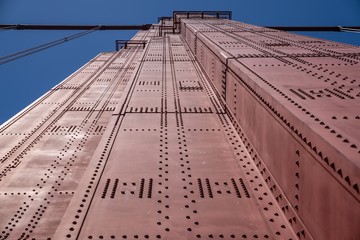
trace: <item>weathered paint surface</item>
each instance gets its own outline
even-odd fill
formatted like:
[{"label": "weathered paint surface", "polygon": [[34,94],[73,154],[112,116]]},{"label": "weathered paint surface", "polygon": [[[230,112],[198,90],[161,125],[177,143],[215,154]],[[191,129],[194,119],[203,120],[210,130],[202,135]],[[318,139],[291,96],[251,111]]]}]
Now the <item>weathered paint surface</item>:
[{"label": "weathered paint surface", "polygon": [[0,127],[0,239],[221,239],[360,239],[359,177],[360,151],[360,49],[352,46],[262,28],[229,20],[181,18],[177,35],[164,28],[160,37],[157,28],[138,32],[132,40],[147,41],[146,45],[130,45],[118,52],[102,53],[13,118]]}]

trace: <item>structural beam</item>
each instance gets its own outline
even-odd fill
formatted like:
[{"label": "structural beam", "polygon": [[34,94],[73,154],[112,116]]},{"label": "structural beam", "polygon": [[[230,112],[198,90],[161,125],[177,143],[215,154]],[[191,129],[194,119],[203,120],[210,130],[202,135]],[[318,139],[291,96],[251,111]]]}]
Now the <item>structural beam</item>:
[{"label": "structural beam", "polygon": [[[28,30],[88,30],[93,29],[100,26],[100,30],[148,30],[153,24],[131,25],[51,25],[17,24],[0,24],[0,29]],[[285,31],[333,31],[337,32],[353,30],[352,31],[360,31],[360,26],[264,26],[267,28]],[[183,13],[185,14],[188,12],[184,11]],[[219,14],[223,14],[221,11]],[[218,12],[214,12],[215,14]]]},{"label": "structural beam", "polygon": [[8,29],[13,27],[14,30],[88,30],[93,29],[100,26],[100,30],[149,30],[152,24],[134,25],[44,25],[22,24],[0,24],[0,29]]},{"label": "structural beam", "polygon": [[360,26],[266,26],[266,28],[274,29],[278,30],[287,31],[319,31],[323,32],[332,31],[338,32],[345,31],[343,30],[349,31],[349,29],[356,30],[360,30]]}]

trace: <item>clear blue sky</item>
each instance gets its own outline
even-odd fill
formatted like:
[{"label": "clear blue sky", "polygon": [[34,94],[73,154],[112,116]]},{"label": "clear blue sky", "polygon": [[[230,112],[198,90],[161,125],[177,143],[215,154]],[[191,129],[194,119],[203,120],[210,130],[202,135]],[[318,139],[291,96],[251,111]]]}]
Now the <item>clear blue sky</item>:
[{"label": "clear blue sky", "polygon": [[[129,0],[29,0],[0,0],[0,24],[91,24],[102,25],[155,23],[158,16],[170,16],[173,10],[233,10],[233,19],[257,25],[292,25],[297,26],[305,25],[309,26],[322,25],[360,25],[360,0],[304,0],[300,1],[280,0],[246,0],[139,0],[135,1]],[[114,40],[119,39],[129,39],[135,33],[130,31],[100,31],[84,37],[4,65],[0,65],[0,124],[8,119],[39,97],[52,87],[72,73],[100,52],[114,50]],[[56,31],[0,31],[0,57],[8,54],[67,36],[76,32]],[[350,33],[312,33],[314,36],[331,40],[341,41],[360,46],[360,34]]]}]

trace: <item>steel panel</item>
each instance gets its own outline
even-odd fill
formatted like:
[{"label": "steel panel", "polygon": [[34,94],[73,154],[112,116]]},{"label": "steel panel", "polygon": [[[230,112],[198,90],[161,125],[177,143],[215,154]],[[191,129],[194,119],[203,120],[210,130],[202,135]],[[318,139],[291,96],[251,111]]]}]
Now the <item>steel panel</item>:
[{"label": "steel panel", "polygon": [[[244,59],[238,60],[252,71],[257,73],[257,79],[259,86],[264,82],[272,83],[267,85],[261,85],[270,91],[274,88],[279,90],[287,96],[292,97],[292,101],[297,103],[307,109],[311,108],[314,116],[321,118],[324,123],[332,123],[334,129],[343,133],[356,144],[356,139],[359,134],[357,124],[354,120],[357,115],[352,109],[359,109],[359,103],[356,101],[359,88],[353,80],[353,76],[357,74],[356,66],[338,66],[331,69],[331,73],[325,65],[322,70],[314,69],[314,65],[311,66],[285,58],[281,59],[265,59],[258,58],[254,59]],[[334,112],[336,112],[344,116],[353,120],[345,122],[333,121]],[[273,97],[284,104],[286,104],[283,94],[273,94]],[[330,81],[329,78],[341,78],[341,84],[333,84],[337,80]],[[287,107],[289,110],[298,108],[292,105]],[[289,64],[285,64],[279,60],[284,60]],[[292,67],[292,71],[287,70]]]},{"label": "steel panel", "polygon": [[[59,228],[56,237],[64,236],[84,238],[176,238],[185,236],[189,238],[208,237],[271,237],[281,225],[287,225],[281,220],[275,221],[269,229],[256,203],[246,185],[246,178],[258,173],[241,173],[235,156],[240,155],[245,149],[236,137],[226,133],[235,134],[228,119],[213,112],[183,112],[190,105],[204,107],[211,105],[218,109],[213,90],[196,65],[189,62],[171,61],[172,54],[169,61],[155,65],[151,59],[146,60],[146,54],[140,66],[140,71],[134,78],[134,83],[130,89],[132,93],[126,101],[130,106],[137,101],[143,106],[152,101],[143,99],[140,89],[149,91],[155,87],[145,81],[152,81],[154,76],[161,76],[160,95],[153,99],[162,99],[169,103],[173,101],[175,109],[181,109],[181,112],[142,113],[126,112],[117,120],[113,118],[105,133],[105,138],[92,159],[87,174],[80,184],[80,190],[97,183],[96,189],[88,191],[95,198],[90,202],[80,194],[75,195]],[[81,201],[89,213],[85,216],[81,214],[84,218],[84,225],[80,229],[78,224],[70,224],[73,218],[72,212],[76,212]],[[202,196],[204,190],[196,185],[201,181],[205,185],[214,185],[214,199],[205,199],[199,203],[196,199]],[[234,210],[241,206],[245,207],[252,215],[233,214]],[[286,228],[275,233],[285,237],[292,235]],[[274,203],[268,214],[273,214],[277,209]],[[216,206],[218,209],[211,212],[205,210]],[[101,176],[97,175],[98,169],[102,172]],[[92,178],[90,172],[96,173]],[[165,43],[162,47],[171,46]],[[238,199],[242,194],[244,199]],[[252,222],[251,229],[248,221]],[[228,206],[229,201],[234,203]],[[98,218],[102,219],[100,224]]]},{"label": "steel panel", "polygon": [[[305,194],[300,194],[300,216],[303,221],[308,223],[308,230],[313,233],[314,239],[322,238],[333,239],[337,239],[341,238],[348,239],[356,239],[360,232],[358,227],[360,212],[359,203],[353,195],[348,194],[348,190],[342,187],[338,182],[328,171],[324,171],[322,166],[318,162],[310,161],[308,160],[312,157],[308,156],[302,157],[300,161],[301,166],[305,171],[300,172],[300,176],[299,187],[303,186]],[[351,178],[355,177],[353,174]],[[348,216],[346,217],[341,217],[339,216]]]},{"label": "steel panel", "polygon": [[[133,45],[114,53],[100,54],[37,101],[0,128],[0,199],[3,206],[0,210],[0,239],[198,239],[245,239],[357,239],[360,233],[357,227],[360,221],[359,194],[359,110],[358,61],[357,48],[221,19],[187,19],[181,18],[181,36],[167,32],[160,36],[157,28],[138,32],[133,39],[147,42],[145,48]],[[172,26],[171,20],[164,25]]]},{"label": "steel panel", "polygon": [[[26,196],[25,206],[12,207],[10,211],[17,212],[22,215],[15,214],[16,220],[11,215],[6,213],[7,217],[1,218],[1,225],[3,229],[2,236],[9,236],[10,232],[13,238],[25,237],[31,235],[41,238],[52,236],[57,228],[69,202],[73,195],[90,159],[111,115],[105,112],[99,113],[88,111],[66,111],[82,93],[81,88],[67,89],[63,86],[77,77],[77,73],[58,86],[58,90],[52,91],[45,95],[10,122],[2,130],[2,134],[17,134],[13,131],[21,131],[22,139],[17,145],[11,143],[12,149],[6,156],[5,162],[1,167],[1,178],[2,202],[6,202],[9,196]],[[45,118],[40,114],[48,114],[52,113]],[[15,127],[19,122],[23,128]],[[26,128],[27,124],[20,123],[27,122],[31,126]],[[37,226],[46,223],[41,229]],[[64,97],[55,94],[61,92]],[[37,216],[36,221],[31,220]],[[87,82],[92,83],[90,78]],[[12,227],[5,227],[7,224]]]},{"label": "steel panel", "polygon": [[[58,108],[59,103],[57,103],[47,102],[48,98],[43,101],[47,103],[44,103],[38,104],[30,109],[28,109],[24,115],[15,122],[13,122],[6,127],[6,128],[1,131],[2,134],[13,134],[26,135],[30,134],[33,129],[32,127],[34,127],[32,123],[32,121],[36,121],[39,125],[45,122]],[[69,91],[69,95],[70,95],[72,91],[70,89]],[[66,96],[66,92],[64,92],[65,97]],[[58,94],[58,97],[60,97],[60,94]]]},{"label": "steel panel", "polygon": [[[216,45],[216,49],[221,48],[216,52],[224,52],[232,56],[236,57],[257,56],[266,55],[277,54],[277,52],[273,51],[269,48],[267,49],[263,47],[256,46],[252,41],[242,36],[239,39],[235,34],[231,33],[213,32],[215,33],[209,32],[211,33],[203,33],[199,34],[199,38],[207,42],[210,40],[212,42]],[[254,36],[259,37],[258,35],[253,34]]]},{"label": "steel panel", "polygon": [[[320,162],[307,153],[306,146],[299,146],[298,141],[291,136],[287,135],[287,131],[279,124],[277,120],[272,120],[265,109],[261,109],[260,105],[256,103],[256,100],[244,90],[242,86],[238,83],[236,92],[237,96],[236,101],[236,118],[241,126],[245,129],[247,135],[261,157],[272,176],[276,176],[276,180],[288,200],[294,209],[285,211],[285,213],[291,220],[295,211],[305,222],[309,217],[309,213],[307,209],[321,209],[325,200],[334,208],[341,211],[350,211],[356,207],[357,201],[354,196],[349,197],[346,201],[347,210],[339,205],[345,201],[345,199],[340,199],[325,197],[322,194],[325,189],[333,189],[328,191],[328,194],[348,191],[335,179],[339,176],[334,175],[330,177],[328,170],[324,169]],[[331,229],[337,229],[326,235],[336,238],[343,236],[342,233],[347,231],[347,229],[351,223],[340,224],[335,221],[328,221],[328,219],[339,219],[334,217],[330,217],[328,211],[316,211],[316,220],[312,219],[311,221],[317,221],[316,227],[311,227],[310,231],[317,232],[327,232],[328,225],[332,226]],[[352,175],[351,171],[352,167],[343,165],[342,167],[337,161],[336,168],[341,170],[343,174],[351,174],[353,179],[356,175]],[[229,74],[229,84],[235,84],[235,79],[231,78],[232,74]],[[320,143],[315,141],[318,147],[322,152],[324,149]],[[329,153],[329,157],[334,161],[334,153]],[[344,214],[339,212],[332,212],[334,216]],[[265,141],[269,143],[265,145],[260,143]],[[327,222],[323,225],[319,225],[319,222]],[[289,206],[285,204],[284,208],[289,209]],[[286,151],[282,150],[286,145]],[[353,231],[352,234],[359,234]],[[271,159],[276,159],[276,161],[271,161]]]},{"label": "steel panel", "polygon": [[[232,29],[236,24],[230,24],[230,28],[205,20],[219,31],[198,34],[202,45],[198,44],[196,54],[207,75],[211,76],[213,70],[209,66],[209,62],[203,55],[203,49],[226,49],[227,53],[236,57],[226,59],[226,87],[220,84],[215,86],[220,95],[226,93],[226,100],[235,124],[239,122],[238,131],[245,133],[253,147],[250,152],[256,150],[257,154],[252,156],[253,160],[262,159],[258,164],[264,163],[274,178],[268,185],[277,194],[274,187],[278,184],[286,196],[287,201],[282,200],[282,195],[275,195],[292,224],[299,238],[312,237],[294,218],[301,207],[298,215],[306,224],[310,224],[314,237],[342,238],[341,232],[351,232],[351,227],[340,224],[330,218],[327,211],[317,211],[317,224],[311,223],[310,211],[304,209],[312,208],[315,201],[318,205],[318,209],[322,209],[320,202],[325,199],[312,191],[321,191],[326,183],[326,188],[350,192],[348,200],[332,199],[331,204],[339,209],[343,208],[342,204],[346,201],[348,214],[356,207],[359,195],[358,184],[359,175],[358,166],[358,145],[359,126],[356,120],[358,105],[357,99],[358,91],[357,80],[359,72],[357,68],[357,48],[337,43],[335,47],[331,42],[291,34],[279,31],[269,32],[236,31]],[[322,175],[322,179],[313,178],[305,183],[315,186],[314,190],[298,189],[300,180],[293,176],[306,176],[305,172],[310,172],[311,165],[299,167],[289,160],[299,158],[296,154],[304,155],[303,151],[311,154],[306,163],[318,164],[317,171],[313,176]],[[231,39],[235,39],[241,43],[261,49],[266,54],[248,54],[236,55],[238,47],[231,48]],[[230,38],[225,44],[216,39],[225,39]],[[333,231],[325,232],[330,224]],[[209,39],[202,38],[203,35],[212,35]],[[217,82],[224,77],[218,74]],[[287,151],[282,151],[283,146],[287,146]],[[353,231],[354,236],[359,234]],[[275,143],[270,139],[276,139]],[[332,179],[326,182],[326,178]]]},{"label": "steel panel", "polygon": [[195,55],[196,51],[197,53],[196,46],[196,33],[192,31],[190,31],[192,30],[186,27],[186,41],[189,47]]}]

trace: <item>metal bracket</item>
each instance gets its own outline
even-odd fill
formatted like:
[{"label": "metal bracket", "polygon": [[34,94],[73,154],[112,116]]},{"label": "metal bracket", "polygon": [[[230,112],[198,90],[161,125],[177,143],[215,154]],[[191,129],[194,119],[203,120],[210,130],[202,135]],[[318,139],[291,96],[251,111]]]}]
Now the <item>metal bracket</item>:
[{"label": "metal bracket", "polygon": [[161,17],[158,17],[158,22],[162,23],[164,20],[168,20],[168,21],[172,20],[172,17],[170,16],[165,16]]},{"label": "metal bracket", "polygon": [[173,11],[173,18],[175,22],[176,20],[176,16],[179,15],[186,15],[186,18],[190,18],[194,17],[199,18],[200,16],[203,20],[204,17],[215,17],[219,19],[227,19],[231,20],[232,18],[232,11]]},{"label": "metal bracket", "polygon": [[143,40],[116,40],[115,43],[116,47],[116,51],[120,51],[118,50],[125,48],[123,49],[127,49],[129,45],[142,45],[143,48],[145,48],[147,41]]},{"label": "metal bracket", "polygon": [[159,25],[159,36],[162,36],[163,34],[163,33],[165,34],[169,32],[167,31],[163,31],[166,30],[171,30],[172,33],[175,33],[175,30],[173,24],[169,25],[165,25],[166,21],[171,21],[173,20],[172,17],[164,16],[166,17],[159,17],[158,19],[159,23],[158,27]]},{"label": "metal bracket", "polygon": [[177,21],[177,15],[185,15],[184,17],[188,18],[186,19],[193,18],[202,18],[200,19],[208,18],[212,18],[216,17],[218,19],[227,19],[231,20],[232,18],[232,11],[173,11],[173,25],[174,29],[177,29],[179,24],[180,24],[180,21]]},{"label": "metal bracket", "polygon": [[164,31],[165,30],[172,30],[172,33],[175,33],[175,28],[172,26],[160,25],[159,28],[159,36],[162,36],[163,34],[164,32],[164,34],[169,33]]}]

